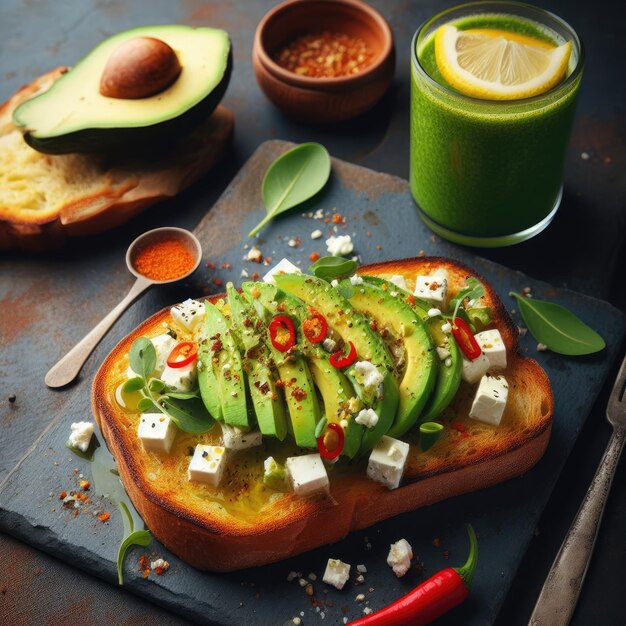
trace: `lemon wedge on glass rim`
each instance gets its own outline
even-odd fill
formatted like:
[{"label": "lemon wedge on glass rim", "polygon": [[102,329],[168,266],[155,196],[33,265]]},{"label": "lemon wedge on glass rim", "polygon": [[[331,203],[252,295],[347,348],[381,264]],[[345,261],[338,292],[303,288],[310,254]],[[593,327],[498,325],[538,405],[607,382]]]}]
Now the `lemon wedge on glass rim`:
[{"label": "lemon wedge on glass rim", "polygon": [[572,45],[570,41],[557,46],[533,37],[498,29],[476,29],[460,30],[450,24],[444,24],[435,32],[435,58],[439,70],[449,85],[461,93],[472,97],[493,100],[516,100],[544,93],[562,81],[567,72]]}]

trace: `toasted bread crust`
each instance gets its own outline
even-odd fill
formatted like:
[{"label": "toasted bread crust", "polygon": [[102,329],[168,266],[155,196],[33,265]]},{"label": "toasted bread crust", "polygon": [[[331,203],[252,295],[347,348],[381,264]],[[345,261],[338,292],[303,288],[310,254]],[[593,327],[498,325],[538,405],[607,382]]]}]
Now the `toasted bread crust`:
[{"label": "toasted bread crust", "polygon": [[[24,207],[20,204],[19,191],[8,195],[4,203],[0,197],[0,249],[22,248],[31,251],[47,250],[61,245],[68,236],[81,236],[99,233],[124,223],[152,204],[175,195],[203,176],[217,161],[232,136],[233,114],[222,105],[188,137],[181,139],[173,150],[169,145],[166,154],[143,159],[72,154],[56,156],[38,153],[24,143],[12,120],[13,111],[21,103],[40,92],[48,89],[56,79],[68,71],[67,67],[59,67],[44,74],[20,89],[0,107],[0,141],[7,152],[18,150],[25,170],[36,166],[38,176],[49,177],[50,188],[57,182],[63,189],[57,197],[52,197],[35,210],[27,201]],[[84,172],[79,184],[74,182],[75,172]],[[28,171],[22,171],[18,174],[28,180]]]},{"label": "toasted bread crust", "polygon": [[121,370],[126,368],[126,355],[134,339],[142,335],[151,336],[162,332],[162,322],[168,318],[170,311],[164,310],[151,317],[117,345],[98,371],[93,384],[93,410],[108,445],[117,461],[122,481],[135,505],[155,537],[181,558],[200,570],[229,571],[277,561],[340,539],[352,530],[364,528],[389,517],[457,495],[490,486],[526,472],[542,457],[549,439],[553,409],[553,397],[547,376],[534,360],[521,357],[517,352],[517,329],[491,287],[473,271],[450,260],[435,258],[417,258],[363,266],[359,272],[372,275],[401,274],[408,278],[444,267],[449,271],[451,292],[458,290],[467,276],[477,276],[486,287],[485,304],[493,307],[495,326],[500,330],[508,350],[509,362],[504,374],[509,382],[510,395],[501,426],[497,429],[467,418],[467,399],[461,391],[451,419],[454,424],[463,424],[463,429],[446,428],[442,437],[427,454],[420,454],[413,445],[402,487],[391,491],[369,480],[363,472],[331,478],[331,498],[301,499],[292,494],[283,495],[277,504],[269,504],[257,513],[236,517],[217,505],[196,504],[185,476],[175,484],[151,480],[149,474],[163,465],[165,471],[186,472],[186,465],[176,467],[144,453],[129,420],[113,401]]}]

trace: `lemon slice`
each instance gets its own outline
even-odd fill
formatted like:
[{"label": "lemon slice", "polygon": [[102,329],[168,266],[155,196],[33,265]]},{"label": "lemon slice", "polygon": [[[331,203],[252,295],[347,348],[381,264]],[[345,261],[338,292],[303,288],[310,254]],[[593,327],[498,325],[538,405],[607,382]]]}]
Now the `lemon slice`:
[{"label": "lemon slice", "polygon": [[449,24],[444,24],[435,32],[435,56],[437,65],[445,80],[456,90],[466,95],[478,98],[496,100],[511,100],[525,98],[543,93],[558,84],[565,77],[571,52],[571,42],[558,46],[525,35],[497,29],[480,29],[460,30]]}]

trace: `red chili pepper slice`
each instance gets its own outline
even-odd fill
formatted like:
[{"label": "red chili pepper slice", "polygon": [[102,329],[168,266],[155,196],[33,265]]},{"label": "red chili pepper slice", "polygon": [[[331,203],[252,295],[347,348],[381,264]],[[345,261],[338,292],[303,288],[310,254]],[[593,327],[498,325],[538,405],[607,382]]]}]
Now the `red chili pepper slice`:
[{"label": "red chili pepper slice", "polygon": [[347,367],[355,362],[357,358],[357,354],[356,349],[353,343],[349,340],[349,351],[347,355],[344,354],[343,350],[340,350],[332,354],[329,359],[330,362],[335,368],[340,369]]},{"label": "red chili pepper slice", "polygon": [[[321,457],[328,460],[333,460],[339,456],[343,450],[345,441],[345,436],[343,428],[338,423],[329,423],[325,433],[317,439],[318,448]],[[334,432],[334,435],[329,434]],[[329,445],[333,443],[335,445]]]},{"label": "red chili pepper slice", "polygon": [[326,338],[328,331],[328,324],[325,318],[318,311],[311,311],[311,317],[302,321],[302,329],[307,339],[312,343],[321,343]]},{"label": "red chili pepper slice", "polygon": [[472,526],[466,525],[470,539],[470,550],[467,562],[460,568],[447,568],[435,574],[401,598],[384,608],[350,623],[350,626],[421,626],[430,623],[464,601],[468,596],[472,578],[478,561],[478,549],[476,537]]},{"label": "red chili pepper slice", "polygon": [[197,359],[198,355],[195,343],[187,341],[188,342],[182,342],[176,345],[171,352],[167,360],[167,366],[174,368],[181,368],[188,365]]},{"label": "red chili pepper slice", "polygon": [[452,322],[452,333],[463,354],[470,360],[474,360],[480,356],[482,351],[467,323],[459,317],[455,317]]},{"label": "red chili pepper slice", "polygon": [[286,352],[294,346],[296,337],[294,324],[290,317],[285,315],[278,315],[271,319],[268,329],[271,341],[273,346],[280,352]]}]

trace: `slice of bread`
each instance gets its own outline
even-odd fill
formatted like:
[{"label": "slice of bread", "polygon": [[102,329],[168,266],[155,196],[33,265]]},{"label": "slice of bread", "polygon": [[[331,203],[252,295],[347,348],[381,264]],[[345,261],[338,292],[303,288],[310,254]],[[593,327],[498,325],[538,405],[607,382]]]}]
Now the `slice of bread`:
[{"label": "slice of bread", "polygon": [[0,249],[20,248],[35,251],[60,246],[66,237],[93,234],[118,226],[155,202],[175,195],[204,175],[219,159],[232,135],[233,114],[222,105],[203,123],[190,134],[165,150],[163,154],[131,158],[74,154],[53,156],[37,152],[28,146],[12,121],[12,113],[20,103],[50,87],[68,69],[61,67],[48,72],[22,88],[0,107]]},{"label": "slice of bread", "polygon": [[447,427],[438,442],[424,454],[413,444],[401,486],[391,491],[366,477],[364,460],[351,472],[329,470],[332,497],[304,498],[266,490],[260,480],[269,442],[248,454],[237,453],[237,462],[226,469],[226,487],[217,489],[187,480],[188,453],[198,441],[216,443],[220,434],[195,436],[180,433],[169,456],[145,452],[136,434],[139,415],[122,411],[114,399],[117,387],[126,379],[127,355],[133,341],[140,336],[162,335],[164,322],[171,322],[169,310],[158,312],[120,342],[105,360],[93,381],[92,408],[111,452],[116,459],[124,487],[154,536],[174,553],[198,569],[227,571],[274,562],[340,539],[352,530],[361,529],[397,514],[419,508],[453,496],[490,486],[526,472],[541,458],[547,446],[552,424],[553,398],[547,375],[534,360],[522,357],[517,351],[517,329],[493,289],[470,269],[447,259],[417,258],[360,267],[359,273],[379,276],[404,275],[410,288],[417,274],[430,274],[434,269],[446,268],[449,276],[449,292],[453,294],[464,285],[466,276],[476,276],[485,286],[484,304],[493,308],[493,327],[499,329],[507,348],[508,363],[504,375],[509,384],[509,398],[501,424],[497,428],[468,418],[473,389],[462,383],[459,393],[441,419]]}]

